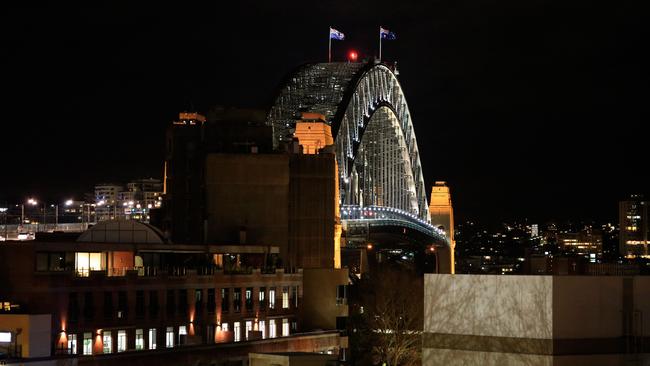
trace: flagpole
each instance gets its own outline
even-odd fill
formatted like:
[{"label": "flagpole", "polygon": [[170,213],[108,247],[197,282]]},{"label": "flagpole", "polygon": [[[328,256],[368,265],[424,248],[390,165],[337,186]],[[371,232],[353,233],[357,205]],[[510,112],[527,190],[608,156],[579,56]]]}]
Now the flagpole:
[{"label": "flagpole", "polygon": [[330,29],[328,35],[329,44],[328,47],[328,63],[331,63],[331,29],[332,29],[330,25]]},{"label": "flagpole", "polygon": [[381,31],[381,27],[380,25],[379,40],[379,61],[381,61],[382,55],[382,42]]}]

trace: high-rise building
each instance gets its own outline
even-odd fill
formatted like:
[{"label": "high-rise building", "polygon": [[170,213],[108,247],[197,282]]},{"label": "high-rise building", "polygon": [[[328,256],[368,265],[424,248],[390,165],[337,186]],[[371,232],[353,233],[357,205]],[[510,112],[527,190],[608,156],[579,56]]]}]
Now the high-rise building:
[{"label": "high-rise building", "polygon": [[96,205],[95,210],[97,221],[116,219],[118,217],[119,193],[123,191],[124,187],[121,185],[113,183],[103,183],[95,185],[95,201]]},{"label": "high-rise building", "polygon": [[[450,244],[449,262],[448,267],[449,271],[446,271],[448,265],[439,260],[440,273],[455,273],[455,257],[454,253],[455,249],[454,228],[453,210],[450,192],[450,190],[445,181],[436,181],[432,189],[429,210],[431,217],[431,223],[433,226],[443,230]],[[443,249],[438,250],[443,252]],[[446,272],[440,272],[442,270]]]},{"label": "high-rise building", "polygon": [[619,224],[620,228],[619,239],[619,246],[620,254],[629,258],[641,256],[644,257],[649,257],[648,246],[648,232],[650,228],[648,224],[648,206],[649,202],[644,200],[643,195],[634,194],[627,200],[619,201]]}]

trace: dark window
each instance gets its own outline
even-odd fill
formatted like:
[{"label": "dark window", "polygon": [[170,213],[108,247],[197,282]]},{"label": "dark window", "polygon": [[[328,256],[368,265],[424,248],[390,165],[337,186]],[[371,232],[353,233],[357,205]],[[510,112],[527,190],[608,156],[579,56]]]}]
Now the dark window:
[{"label": "dark window", "polygon": [[92,292],[85,292],[84,295],[83,313],[84,319],[85,321],[89,321],[93,319],[94,315],[94,311],[93,296]]},{"label": "dark window", "polygon": [[136,290],[136,318],[140,319],[144,318],[145,312],[145,310],[144,291],[140,290]]},{"label": "dark window", "polygon": [[200,289],[196,289],[195,292],[195,314],[197,317],[202,315],[203,311],[203,297],[202,290]]},{"label": "dark window", "polygon": [[71,292],[70,294],[69,292],[68,311],[68,321],[74,323],[78,321],[79,310],[78,297],[76,292]]},{"label": "dark window", "polygon": [[158,317],[159,307],[158,295],[157,291],[150,291],[149,296],[149,312],[150,316],[152,319],[156,319]]},{"label": "dark window", "polygon": [[298,286],[292,286],[291,291],[291,296],[290,300],[294,307],[294,308],[298,308]]},{"label": "dark window", "polygon": [[127,295],[126,291],[119,291],[118,294],[118,318],[122,319],[126,319],[127,317],[128,304],[127,299]]},{"label": "dark window", "polygon": [[104,292],[104,310],[103,308],[104,314],[104,318],[108,320],[109,320],[113,318],[113,306],[112,293],[110,292]]},{"label": "dark window", "polygon": [[49,267],[48,266],[48,254],[46,253],[37,253],[36,256],[36,271],[47,271]]},{"label": "dark window", "polygon": [[176,311],[175,298],[175,294],[174,290],[167,290],[167,298],[166,302],[167,314],[168,317],[172,317],[175,315]]},{"label": "dark window", "polygon": [[241,299],[242,301],[241,294],[241,288],[235,288],[234,290],[233,303],[233,308],[234,312],[240,312],[241,310]]},{"label": "dark window", "polygon": [[338,285],[337,288],[337,296],[336,303],[339,304],[344,304],[346,303],[347,295],[347,286],[345,285]]},{"label": "dark window", "polygon": [[229,311],[229,289],[223,288],[221,290],[221,312],[224,313],[228,313]]},{"label": "dark window", "polygon": [[207,313],[210,314],[214,314],[216,309],[215,291],[216,290],[212,288],[207,290]]},{"label": "dark window", "polygon": [[188,303],[187,294],[187,290],[182,288],[179,292],[178,301],[178,305],[179,311],[182,316],[185,316],[187,313],[187,307]]},{"label": "dark window", "polygon": [[246,288],[245,293],[245,303],[246,311],[248,312],[252,312],[253,310],[253,288],[249,287],[250,288]]}]

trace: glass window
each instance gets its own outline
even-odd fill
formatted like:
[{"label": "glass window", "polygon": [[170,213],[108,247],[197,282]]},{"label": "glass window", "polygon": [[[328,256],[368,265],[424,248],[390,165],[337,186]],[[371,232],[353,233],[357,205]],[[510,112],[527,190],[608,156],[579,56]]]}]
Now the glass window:
[{"label": "glass window", "polygon": [[262,339],[265,339],[266,337],[266,324],[264,320],[260,320],[262,321],[259,321],[259,330],[261,331],[262,335]]},{"label": "glass window", "polygon": [[149,349],[154,350],[152,349],[156,349],[157,345],[157,329],[155,328],[150,328],[149,331]]},{"label": "glass window", "polygon": [[269,309],[275,309],[275,287],[271,287],[269,291],[269,300],[268,298],[269,304]]},{"label": "glass window", "polygon": [[223,288],[221,290],[221,309],[222,313],[228,313],[229,311],[229,289]]},{"label": "glass window", "polygon": [[234,340],[235,342],[239,342],[241,339],[241,333],[240,322],[235,322],[234,325]]},{"label": "glass window", "polygon": [[186,326],[182,325],[184,326],[179,326],[179,330],[178,334],[181,335],[187,335],[187,330]]},{"label": "glass window", "polygon": [[235,288],[233,294],[233,310],[236,312],[240,312],[241,310],[241,288]]},{"label": "glass window", "polygon": [[292,290],[291,295],[291,301],[293,305],[293,306],[296,310],[298,307],[298,286],[292,286],[291,289]]},{"label": "glass window", "polygon": [[222,326],[222,331],[227,331],[229,330],[228,323],[222,323],[221,328]]},{"label": "glass window", "polygon": [[92,355],[92,333],[88,332],[83,334],[83,355]]},{"label": "glass window", "polygon": [[259,292],[259,306],[260,310],[265,310],[266,308],[266,288],[264,287],[260,287]]},{"label": "glass window", "polygon": [[77,335],[75,334],[68,334],[68,345],[69,353],[72,354],[77,354]]},{"label": "glass window", "polygon": [[282,290],[282,308],[284,309],[288,309],[289,307],[289,290],[288,286],[284,286]]},{"label": "glass window", "polygon": [[269,322],[269,338],[275,338],[276,336],[276,320],[274,319],[270,319]]},{"label": "glass window", "polygon": [[282,321],[282,336],[289,336],[289,321],[287,318],[283,318]]},{"label": "glass window", "polygon": [[136,329],[135,342],[135,349],[138,350],[143,350],[144,348],[144,340],[143,329]]},{"label": "glass window", "polygon": [[251,287],[245,289],[245,304],[246,310],[247,312],[251,312],[253,309],[253,288],[249,288]]},{"label": "glass window", "polygon": [[250,333],[253,329],[252,325],[252,321],[246,321],[245,324],[245,331],[246,329],[245,337],[247,341],[249,337],[249,331]]},{"label": "glass window", "polygon": [[214,314],[216,309],[215,293],[215,289],[212,288],[207,290],[207,305],[208,309],[207,310],[208,314]]},{"label": "glass window", "polygon": [[174,345],[174,334],[173,327],[167,327],[166,330],[166,347],[168,348],[172,348]]},{"label": "glass window", "polygon": [[112,336],[110,331],[104,331],[103,334],[103,353],[106,354],[112,353]]},{"label": "glass window", "polygon": [[124,330],[120,330],[118,331],[117,346],[117,352],[123,352],[126,350],[127,344],[127,338],[126,331]]}]

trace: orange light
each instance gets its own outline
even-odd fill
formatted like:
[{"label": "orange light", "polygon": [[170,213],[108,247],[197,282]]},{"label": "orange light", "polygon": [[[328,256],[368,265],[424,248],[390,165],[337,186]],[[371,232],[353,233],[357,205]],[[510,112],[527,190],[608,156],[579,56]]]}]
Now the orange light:
[{"label": "orange light", "polygon": [[356,51],[353,50],[348,53],[348,58],[350,62],[356,62],[358,57],[358,55]]},{"label": "orange light", "polygon": [[368,250],[372,250],[373,249],[373,245],[369,243],[368,245],[367,243],[367,248]]}]

